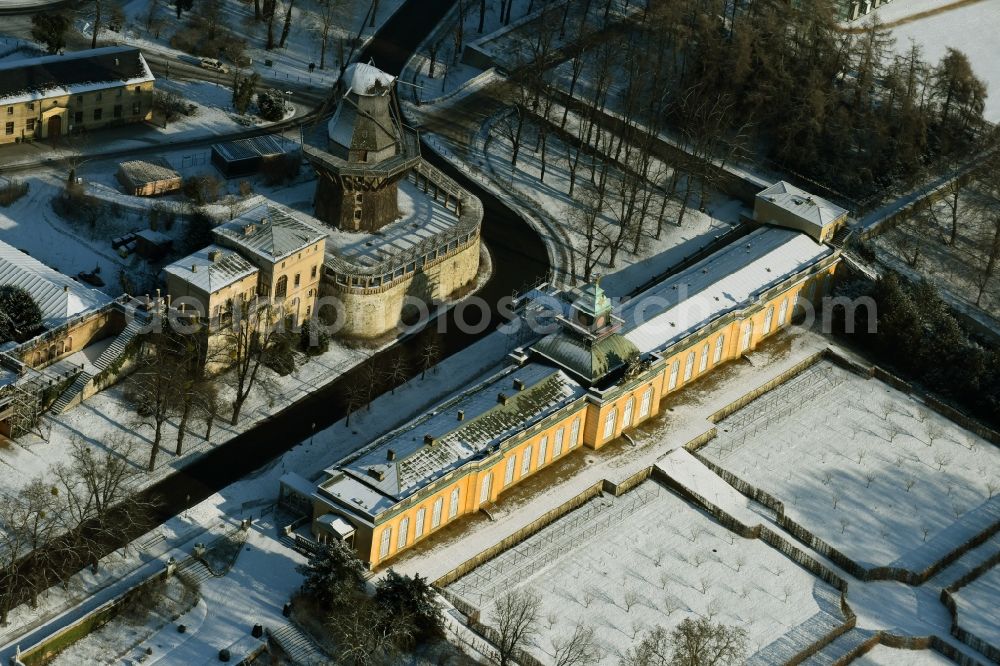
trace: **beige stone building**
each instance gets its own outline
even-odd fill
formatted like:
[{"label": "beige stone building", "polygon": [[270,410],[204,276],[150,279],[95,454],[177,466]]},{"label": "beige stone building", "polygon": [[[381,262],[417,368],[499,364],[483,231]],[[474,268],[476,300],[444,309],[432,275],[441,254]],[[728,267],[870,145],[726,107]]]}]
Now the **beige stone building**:
[{"label": "beige stone building", "polygon": [[259,269],[234,250],[215,245],[210,245],[165,267],[167,290],[175,306],[182,311],[200,309],[199,316],[208,320],[210,328],[227,325],[231,320],[236,307],[253,300],[257,293]]},{"label": "beige stone building", "polygon": [[804,232],[819,242],[826,242],[832,239],[835,233],[846,225],[848,211],[821,197],[811,194],[784,181],[779,181],[757,194],[754,209],[754,220],[759,223],[785,227]]},{"label": "beige stone building", "polygon": [[135,47],[114,46],[60,55],[54,55],[15,61],[0,65],[0,145],[39,139],[55,139],[62,135],[150,120],[152,112],[154,78],[141,52]]},{"label": "beige stone building", "polygon": [[249,210],[233,220],[216,228],[213,233],[218,244],[234,249],[259,270],[256,289],[259,296],[280,300],[283,313],[294,327],[313,316],[322,276],[327,234],[311,225],[290,209],[274,203],[266,203]]}]

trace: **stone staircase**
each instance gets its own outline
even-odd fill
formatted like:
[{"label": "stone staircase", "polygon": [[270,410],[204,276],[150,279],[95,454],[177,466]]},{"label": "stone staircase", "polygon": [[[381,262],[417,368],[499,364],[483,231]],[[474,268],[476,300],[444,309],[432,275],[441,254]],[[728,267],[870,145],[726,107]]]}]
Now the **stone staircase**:
[{"label": "stone staircase", "polygon": [[190,583],[195,583],[199,584],[209,578],[213,577],[213,574],[203,562],[191,557],[178,564],[176,573]]},{"label": "stone staircase", "polygon": [[49,410],[51,414],[61,414],[77,403],[78,399],[95,376],[113,364],[122,354],[128,345],[139,333],[145,323],[137,319],[131,319],[125,328],[100,355],[93,363],[91,369],[81,371],[67,389],[65,389]]},{"label": "stone staircase", "polygon": [[292,623],[286,623],[273,630],[269,630],[270,637],[288,656],[291,662],[299,666],[330,666],[335,662],[327,656],[315,641]]}]

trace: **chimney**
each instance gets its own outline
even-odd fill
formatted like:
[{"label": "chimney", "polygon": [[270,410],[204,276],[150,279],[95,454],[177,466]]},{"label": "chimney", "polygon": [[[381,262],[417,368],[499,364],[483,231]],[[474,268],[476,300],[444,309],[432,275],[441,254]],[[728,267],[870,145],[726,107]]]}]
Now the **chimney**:
[{"label": "chimney", "polygon": [[370,467],[368,470],[369,475],[379,481],[383,481],[385,477],[384,472],[374,467]]},{"label": "chimney", "polygon": [[433,435],[429,434],[425,434],[424,439],[424,443],[427,445],[433,445],[435,441],[435,439]]},{"label": "chimney", "polygon": [[502,392],[498,394],[498,402],[503,405],[507,404],[509,400],[509,397],[504,393]]},{"label": "chimney", "polygon": [[465,415],[464,410],[458,410],[457,415],[457,420],[460,421],[464,421]]},{"label": "chimney", "polygon": [[396,458],[396,454],[394,450],[390,448],[387,452],[387,460],[390,461],[394,461]]},{"label": "chimney", "polygon": [[222,256],[222,253],[218,250],[211,250],[208,254],[208,259],[213,263],[218,263]]},{"label": "chimney", "polygon": [[64,285],[63,289],[64,293],[68,293],[69,289],[69,287],[68,285]]},{"label": "chimney", "polygon": [[243,230],[244,236],[248,236],[252,235],[255,231],[255,225],[251,223],[247,223],[249,224],[244,225]]},{"label": "chimney", "polygon": [[197,273],[197,264],[193,264],[192,263],[191,268],[192,273]]},{"label": "chimney", "polygon": [[524,389],[524,383],[521,379],[515,378],[513,381],[513,387],[516,391],[520,391]]}]

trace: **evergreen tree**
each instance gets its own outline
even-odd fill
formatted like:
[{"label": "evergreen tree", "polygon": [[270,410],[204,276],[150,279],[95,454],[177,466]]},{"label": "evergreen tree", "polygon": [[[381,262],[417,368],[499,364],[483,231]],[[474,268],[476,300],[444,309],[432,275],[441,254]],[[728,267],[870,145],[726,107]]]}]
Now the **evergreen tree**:
[{"label": "evergreen tree", "polygon": [[390,569],[386,576],[378,585],[375,595],[375,602],[385,610],[385,615],[391,622],[396,618],[408,618],[413,625],[412,640],[418,643],[442,637],[444,629],[440,606],[435,603],[432,590],[426,579],[419,576],[412,577],[401,575]]},{"label": "evergreen tree", "polygon": [[0,343],[12,340],[23,341],[40,329],[42,321],[42,312],[27,290],[15,285],[0,285]]},{"label": "evergreen tree", "polygon": [[53,54],[57,53],[65,47],[65,36],[70,24],[70,20],[65,14],[57,12],[41,12],[32,16],[32,25],[31,34],[33,39],[45,45],[48,53]]},{"label": "evergreen tree", "polygon": [[326,611],[350,607],[359,595],[363,595],[364,585],[364,571],[362,563],[348,547],[340,541],[334,540],[328,544],[304,566],[299,569],[306,577],[301,589],[304,594],[310,597]]}]

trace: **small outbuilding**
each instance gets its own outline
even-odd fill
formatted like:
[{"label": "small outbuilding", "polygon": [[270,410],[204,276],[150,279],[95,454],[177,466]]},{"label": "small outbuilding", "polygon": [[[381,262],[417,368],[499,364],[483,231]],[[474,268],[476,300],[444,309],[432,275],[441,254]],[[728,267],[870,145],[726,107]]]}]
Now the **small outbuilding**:
[{"label": "small outbuilding", "polygon": [[211,155],[212,164],[228,179],[251,175],[259,171],[266,162],[282,158],[286,155],[296,152],[298,148],[295,143],[273,135],[262,135],[213,145]]},{"label": "small outbuilding", "polygon": [[135,233],[135,250],[138,255],[150,261],[157,261],[167,254],[172,248],[173,240],[164,234],[150,229],[145,229]]},{"label": "small outbuilding", "polygon": [[172,168],[168,162],[162,157],[153,157],[142,160],[136,160],[121,163],[116,177],[123,187],[126,193],[135,196],[153,196],[180,190],[182,186],[182,176]]}]

